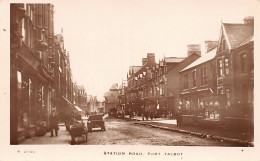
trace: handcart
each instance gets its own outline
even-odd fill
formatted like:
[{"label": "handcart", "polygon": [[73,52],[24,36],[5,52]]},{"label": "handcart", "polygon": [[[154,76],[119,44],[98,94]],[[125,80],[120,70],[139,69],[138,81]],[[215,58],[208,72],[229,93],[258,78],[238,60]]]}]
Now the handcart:
[{"label": "handcart", "polygon": [[74,122],[72,126],[70,127],[71,143],[72,145],[76,143],[76,137],[83,137],[84,141],[87,142],[87,135],[88,133],[85,123],[77,121],[78,122]]}]

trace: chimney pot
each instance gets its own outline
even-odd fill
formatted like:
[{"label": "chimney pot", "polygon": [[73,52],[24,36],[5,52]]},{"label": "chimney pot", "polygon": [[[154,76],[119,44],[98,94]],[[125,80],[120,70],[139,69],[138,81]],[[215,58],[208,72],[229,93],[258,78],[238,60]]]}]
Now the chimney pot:
[{"label": "chimney pot", "polygon": [[194,54],[194,53],[199,55],[200,57],[201,55],[201,48],[200,44],[189,44],[188,46],[187,44],[188,52],[188,57]]},{"label": "chimney pot", "polygon": [[215,48],[216,46],[217,48],[218,42],[219,41],[213,41],[207,40],[209,41],[205,41],[206,48],[206,52],[208,52]]},{"label": "chimney pot", "polygon": [[242,20],[244,20],[244,24],[253,25],[254,25],[254,17],[253,16],[249,16],[247,17],[246,17]]}]

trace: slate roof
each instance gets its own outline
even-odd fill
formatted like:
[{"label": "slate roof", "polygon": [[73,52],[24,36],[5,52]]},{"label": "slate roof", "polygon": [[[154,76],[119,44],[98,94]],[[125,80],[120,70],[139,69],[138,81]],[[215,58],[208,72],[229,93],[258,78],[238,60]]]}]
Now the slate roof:
[{"label": "slate roof", "polygon": [[192,68],[208,61],[213,59],[216,55],[217,47],[213,49],[207,53],[202,54],[201,57],[200,57],[189,65],[180,71],[181,72]]},{"label": "slate roof", "polygon": [[230,45],[231,49],[238,47],[240,44],[249,38],[254,34],[254,29],[253,25],[243,24],[237,24],[223,23],[224,31],[228,38],[228,41]]},{"label": "slate roof", "polygon": [[254,41],[254,35],[251,36],[239,45],[237,46],[239,47],[247,44]]},{"label": "slate roof", "polygon": [[143,67],[141,66],[130,66],[129,68],[129,72],[133,72],[132,71],[134,72],[132,74],[136,73],[138,71]]}]

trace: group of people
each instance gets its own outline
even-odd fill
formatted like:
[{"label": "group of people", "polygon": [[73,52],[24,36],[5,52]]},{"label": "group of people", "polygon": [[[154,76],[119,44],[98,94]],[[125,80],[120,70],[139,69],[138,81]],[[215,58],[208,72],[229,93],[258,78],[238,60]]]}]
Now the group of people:
[{"label": "group of people", "polygon": [[155,119],[155,112],[152,110],[145,110],[142,115],[142,119],[144,120],[144,118],[147,120],[150,118],[152,121],[154,117]]}]

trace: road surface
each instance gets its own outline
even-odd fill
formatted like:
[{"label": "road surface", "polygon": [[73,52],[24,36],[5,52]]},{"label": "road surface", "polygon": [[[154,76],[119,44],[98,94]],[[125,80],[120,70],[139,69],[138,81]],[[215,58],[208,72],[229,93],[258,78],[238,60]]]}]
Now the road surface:
[{"label": "road surface", "polygon": [[138,125],[134,124],[134,121],[128,121],[120,119],[106,118],[105,121],[106,131],[102,131],[98,128],[94,129],[93,131],[88,133],[88,142],[84,143],[82,142],[79,144],[96,145],[146,145],[167,146],[235,146],[231,144],[204,138],[201,138],[189,135],[176,132],[170,131]]}]

